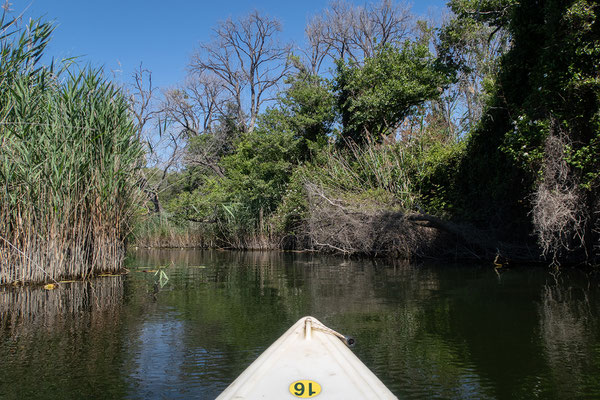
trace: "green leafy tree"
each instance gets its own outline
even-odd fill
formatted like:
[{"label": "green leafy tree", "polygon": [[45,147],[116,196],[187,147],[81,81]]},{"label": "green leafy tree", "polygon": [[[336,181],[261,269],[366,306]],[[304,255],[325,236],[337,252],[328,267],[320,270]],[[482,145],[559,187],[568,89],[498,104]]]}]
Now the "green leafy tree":
[{"label": "green leafy tree", "polygon": [[598,257],[600,238],[599,209],[600,167],[600,82],[598,76],[600,61],[600,36],[599,7],[597,2],[584,0],[534,2],[530,1],[495,0],[491,1],[454,1],[458,16],[473,18],[510,33],[512,48],[503,56],[495,92],[477,130],[470,141],[462,167],[463,189],[461,195],[470,202],[471,208],[485,209],[499,217],[494,222],[501,226],[510,226],[509,221],[523,221],[524,235],[534,230],[542,249],[556,260],[590,261]]},{"label": "green leafy tree", "polygon": [[197,181],[198,185],[182,193],[169,203],[169,209],[177,219],[225,224],[237,225],[250,233],[256,229],[261,220],[265,220],[278,205],[284,193],[292,172],[301,156],[300,145],[301,141],[290,128],[289,122],[278,109],[270,109],[260,117],[256,129],[250,132],[241,133],[235,143],[231,153],[223,156],[219,162],[219,168],[223,170],[223,175],[205,174],[203,178]]},{"label": "green leafy tree", "polygon": [[334,87],[337,93],[337,101],[343,127],[342,135],[344,139],[360,143],[369,137],[379,141],[383,136],[393,133],[406,116],[424,101],[438,97],[447,81],[446,77],[437,66],[433,57],[425,44],[405,42],[401,48],[387,46],[371,58],[366,59],[363,66],[339,60],[337,68],[337,75]]},{"label": "green leafy tree", "polygon": [[300,141],[300,157],[305,160],[310,158],[310,150],[325,146],[332,131],[335,118],[335,99],[330,82],[324,78],[311,74],[296,61],[296,66],[300,68],[298,72],[287,79],[288,88],[280,97],[280,107],[278,111],[270,110],[272,114],[277,112],[281,113],[280,119],[285,119],[286,128],[294,132],[294,136]]},{"label": "green leafy tree", "polygon": [[299,159],[299,141],[294,132],[287,127],[286,121],[281,119],[281,115],[277,111],[268,110],[261,118],[257,127],[254,131],[242,134],[233,154],[223,159],[223,165],[227,172],[227,179],[223,182],[227,187],[233,201],[246,204],[252,215],[258,216],[260,212],[269,213],[275,209],[283,194],[292,171]]}]

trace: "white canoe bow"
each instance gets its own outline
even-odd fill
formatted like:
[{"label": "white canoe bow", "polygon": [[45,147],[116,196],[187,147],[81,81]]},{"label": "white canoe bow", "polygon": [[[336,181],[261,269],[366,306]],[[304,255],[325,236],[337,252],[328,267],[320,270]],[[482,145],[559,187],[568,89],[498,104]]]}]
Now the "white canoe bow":
[{"label": "white canoe bow", "polygon": [[343,336],[327,327],[313,317],[304,317],[297,322],[255,360],[217,399],[221,400],[230,399],[293,399],[297,398],[340,399],[346,400],[355,399],[397,399],[395,395],[365,366],[343,342]]}]

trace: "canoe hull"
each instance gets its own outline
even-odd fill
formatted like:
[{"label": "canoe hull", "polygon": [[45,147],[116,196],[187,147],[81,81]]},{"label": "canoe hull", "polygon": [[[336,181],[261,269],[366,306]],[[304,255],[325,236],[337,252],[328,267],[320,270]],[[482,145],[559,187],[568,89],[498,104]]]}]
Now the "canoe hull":
[{"label": "canoe hull", "polygon": [[389,390],[354,354],[333,331],[326,327],[314,317],[304,317],[297,322],[264,352],[217,398],[221,400],[230,399],[283,399],[306,398],[333,399],[397,399]]}]

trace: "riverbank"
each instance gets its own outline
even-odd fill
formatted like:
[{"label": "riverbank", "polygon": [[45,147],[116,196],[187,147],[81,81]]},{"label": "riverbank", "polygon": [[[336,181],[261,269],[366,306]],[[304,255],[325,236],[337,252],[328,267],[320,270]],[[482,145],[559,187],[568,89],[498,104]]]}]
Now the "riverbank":
[{"label": "riverbank", "polygon": [[301,231],[278,236],[256,236],[238,237],[233,241],[213,236],[206,236],[208,231],[191,233],[180,227],[170,232],[164,225],[160,235],[156,234],[150,238],[138,237],[131,244],[136,247],[149,249],[172,248],[224,249],[235,250],[294,250],[356,257],[413,260],[457,260],[491,262],[501,265],[509,263],[520,264],[545,263],[549,265],[552,261],[544,259],[540,249],[533,243],[512,243],[499,240],[491,233],[476,228],[471,225],[452,222],[431,215],[374,209],[366,213],[364,203],[361,207],[351,206],[337,199],[324,198],[320,203],[313,199],[314,208]]},{"label": "riverbank", "polygon": [[[87,277],[122,269],[127,246],[250,249],[304,249],[347,256],[396,259],[489,260],[498,264],[536,262],[557,265],[600,265],[600,92],[597,78],[599,10],[591,0],[573,0],[567,3],[550,0],[538,10],[527,3],[493,4],[482,14],[468,1],[449,2],[452,17],[439,26],[429,26],[393,1],[340,8],[335,3],[309,22],[306,29],[316,35],[294,56],[290,46],[276,44],[281,25],[275,18],[256,12],[216,24],[214,41],[204,42],[191,59],[185,81],[164,92],[153,87],[151,71],[141,67],[135,71],[129,86],[118,87],[97,70],[77,69],[73,59],[41,66],[53,25],[34,20],[25,26],[4,7],[0,27],[0,285]],[[348,25],[373,45],[366,49],[349,42],[346,33],[333,31],[324,43],[322,27]],[[388,18],[393,35],[370,29]],[[256,54],[251,43],[265,43],[265,53]],[[237,70],[226,79],[216,72]],[[268,83],[254,77],[274,74]],[[311,61],[300,54],[321,54]],[[240,73],[245,64],[254,73]],[[240,57],[232,67],[230,54]],[[321,70],[321,63],[335,68]]]}]

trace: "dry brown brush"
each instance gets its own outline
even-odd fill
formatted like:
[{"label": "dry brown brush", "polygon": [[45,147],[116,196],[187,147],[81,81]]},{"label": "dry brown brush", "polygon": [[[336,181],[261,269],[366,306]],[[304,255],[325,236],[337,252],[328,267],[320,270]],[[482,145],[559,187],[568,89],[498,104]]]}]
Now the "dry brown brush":
[{"label": "dry brown brush", "polygon": [[318,250],[348,255],[396,257],[408,259],[419,258],[439,258],[480,259],[491,258],[498,254],[508,255],[512,258],[524,258],[529,257],[504,244],[497,242],[492,236],[466,225],[459,225],[430,215],[399,210],[365,197],[359,198],[340,193],[333,193],[318,185],[307,183],[306,188],[309,199],[309,214],[306,229],[311,246]]},{"label": "dry brown brush", "polygon": [[533,207],[532,212],[534,229],[540,246],[546,256],[551,257],[554,262],[565,257],[568,253],[579,250],[586,251],[585,247],[586,235],[589,227],[587,225],[591,219],[586,206],[584,190],[580,187],[578,179],[572,172],[565,158],[566,146],[571,144],[567,135],[561,132],[557,127],[553,127],[545,142],[544,169],[542,178],[533,196]]},{"label": "dry brown brush", "polygon": [[428,160],[424,159],[419,143],[409,142],[390,144],[368,143],[362,147],[351,143],[346,150],[334,150],[328,153],[319,167],[305,168],[301,171],[307,203],[305,217],[305,236],[308,240],[301,238],[297,242],[307,242],[308,248],[350,255],[382,256],[408,258],[469,259],[493,259],[498,256],[521,262],[537,259],[537,249],[530,248],[525,244],[510,244],[499,241],[496,232],[478,229],[469,224],[453,221],[425,213],[419,205],[421,196],[418,185],[413,183],[421,175],[427,174]]}]

